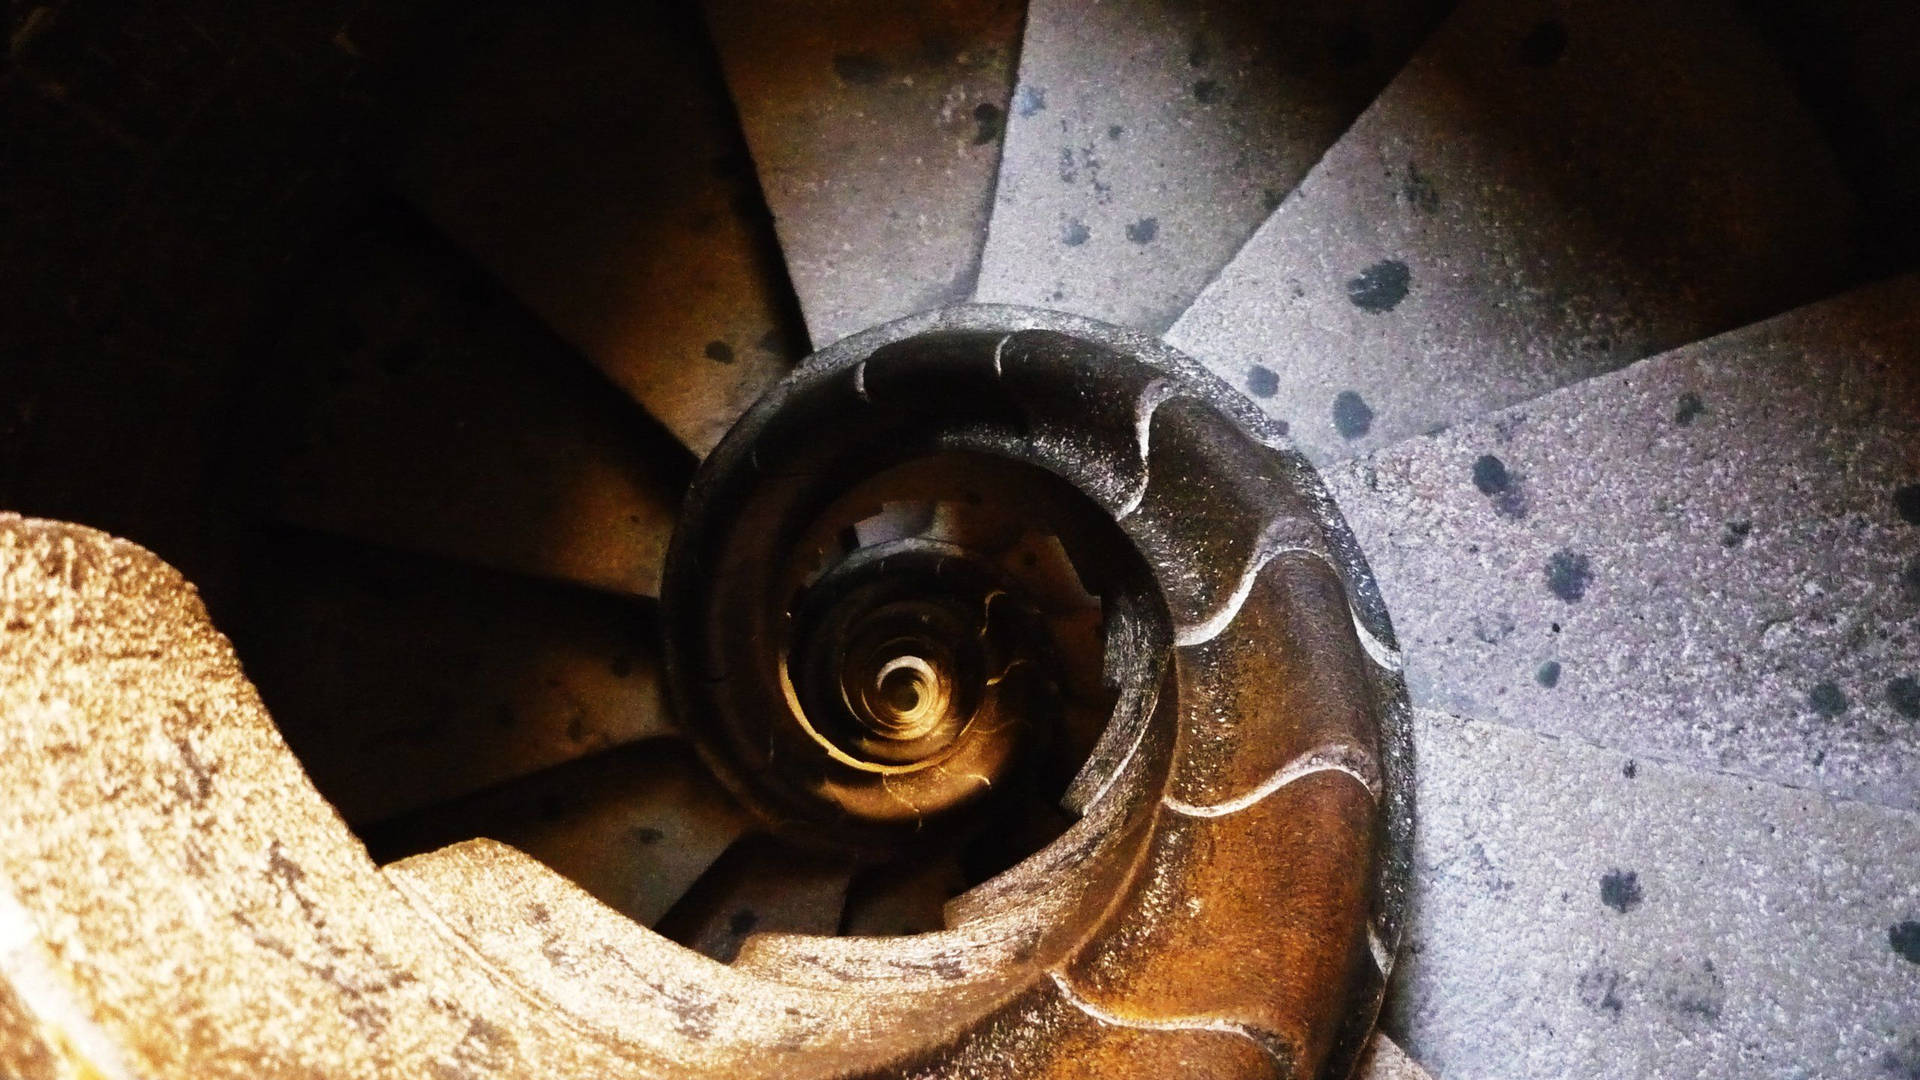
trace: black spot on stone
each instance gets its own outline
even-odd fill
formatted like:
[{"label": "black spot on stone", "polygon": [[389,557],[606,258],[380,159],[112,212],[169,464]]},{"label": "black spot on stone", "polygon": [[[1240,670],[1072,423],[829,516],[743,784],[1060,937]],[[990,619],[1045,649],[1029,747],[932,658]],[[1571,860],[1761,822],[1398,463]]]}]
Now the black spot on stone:
[{"label": "black spot on stone", "polygon": [[1535,674],[1535,680],[1543,688],[1552,689],[1556,687],[1560,679],[1563,666],[1557,661],[1550,660],[1541,664]]},{"label": "black spot on stone", "polygon": [[1125,134],[1125,128],[1119,124],[1111,124],[1106,130],[1107,137],[1111,140],[1117,140]]},{"label": "black spot on stone", "polygon": [[1809,692],[1807,698],[1808,705],[1821,716],[1830,718],[1839,716],[1848,710],[1850,703],[1843,691],[1834,682],[1826,681],[1814,686]]},{"label": "black spot on stone", "polygon": [[1128,240],[1138,245],[1144,245],[1153,241],[1157,235],[1158,227],[1157,219],[1153,217],[1147,217],[1138,220],[1126,226],[1125,233]]},{"label": "black spot on stone", "polygon": [[1920,599],[1920,556],[1908,564],[1902,576],[1902,580],[1906,588],[1916,599]]},{"label": "black spot on stone", "polygon": [[1643,893],[1635,872],[1616,869],[1602,875],[1600,882],[1600,896],[1602,903],[1623,915],[1637,907],[1643,902]]},{"label": "black spot on stone", "polygon": [[1353,304],[1370,313],[1382,313],[1393,310],[1408,294],[1411,276],[1408,266],[1402,261],[1390,259],[1377,262],[1346,283],[1347,296]]},{"label": "black spot on stone", "polygon": [[1684,393],[1679,397],[1673,419],[1675,423],[1684,426],[1690,425],[1695,419],[1706,411],[1703,401],[1696,393],[1690,391]]},{"label": "black spot on stone", "polygon": [[708,342],[704,349],[704,354],[708,359],[725,364],[732,364],[735,359],[735,353],[732,347],[723,341],[716,340]]},{"label": "black spot on stone", "polygon": [[1369,32],[1362,27],[1350,24],[1337,30],[1329,43],[1330,58],[1336,67],[1346,69],[1356,67],[1368,61],[1373,53],[1373,40]]},{"label": "black spot on stone", "polygon": [[632,830],[629,835],[634,842],[643,845],[653,845],[662,841],[665,837],[664,832],[656,827],[642,826]]},{"label": "black spot on stone", "polygon": [[1278,374],[1267,367],[1255,364],[1250,367],[1247,377],[1247,386],[1250,393],[1259,398],[1271,398],[1277,393],[1279,386]]},{"label": "black spot on stone", "polygon": [[1584,596],[1591,582],[1591,565],[1587,555],[1562,549],[1549,557],[1544,566],[1546,584],[1550,592],[1562,600],[1570,603],[1580,601]]},{"label": "black spot on stone", "polygon": [[1356,391],[1347,390],[1338,394],[1333,402],[1332,415],[1334,425],[1339,434],[1345,439],[1355,439],[1365,436],[1368,432],[1375,414],[1360,395]]},{"label": "black spot on stone", "polygon": [[1491,454],[1479,457],[1473,465],[1472,474],[1474,486],[1484,495],[1492,496],[1510,490],[1512,480],[1507,468],[1500,458]]},{"label": "black spot on stone", "polygon": [[1889,928],[1889,945],[1895,953],[1913,964],[1920,965],[1920,921],[1906,920]]},{"label": "black spot on stone", "polygon": [[1910,676],[1901,676],[1890,680],[1886,687],[1886,697],[1890,706],[1902,716],[1911,719],[1920,719],[1920,682]]},{"label": "black spot on stone", "polygon": [[1212,59],[1212,46],[1203,35],[1197,33],[1192,37],[1187,56],[1187,61],[1191,67],[1199,68],[1206,65]]},{"label": "black spot on stone", "polygon": [[1068,246],[1079,246],[1085,243],[1091,236],[1089,227],[1083,222],[1076,220],[1070,220],[1063,226],[1062,237],[1062,243]]},{"label": "black spot on stone", "polygon": [[1879,1065],[1885,1073],[1899,1080],[1920,1080],[1920,1033],[1906,1035],[1899,1045],[1884,1052],[1879,1059]]},{"label": "black spot on stone", "polygon": [[1559,60],[1564,53],[1568,43],[1567,31],[1562,23],[1555,19],[1545,19],[1535,25],[1520,42],[1518,56],[1521,63],[1534,67],[1547,67]]},{"label": "black spot on stone", "polygon": [[1201,79],[1192,84],[1192,93],[1196,100],[1203,104],[1213,104],[1223,100],[1226,91],[1218,81],[1211,79]]},{"label": "black spot on stone", "polygon": [[1637,774],[1637,763],[1632,760],[1628,760],[1622,767],[1622,773],[1625,778],[1630,779],[1636,778]]},{"label": "black spot on stone", "polygon": [[1660,1004],[1670,1012],[1679,1016],[1717,1023],[1723,1014],[1726,996],[1724,981],[1709,959],[1696,967],[1678,962],[1660,977]]},{"label": "black spot on stone", "polygon": [[1748,520],[1726,522],[1720,542],[1728,548],[1740,546],[1750,534],[1752,529],[1752,522]]},{"label": "black spot on stone", "polygon": [[1407,167],[1406,177],[1402,184],[1401,197],[1412,207],[1428,214],[1438,213],[1439,205],[1439,197],[1437,189],[1429,177],[1422,173],[1416,165],[1410,161]]},{"label": "black spot on stone", "polygon": [[832,61],[833,70],[841,80],[852,85],[869,86],[877,84],[887,75],[886,63],[868,53],[850,53],[835,56]]},{"label": "black spot on stone", "polygon": [[[1261,199],[1263,209],[1270,212],[1278,208],[1284,199],[1284,194],[1277,189],[1270,187],[1262,188]],[[1297,296],[1302,294],[1303,290],[1294,294]]]},{"label": "black spot on stone", "polygon": [[1905,522],[1915,525],[1920,525],[1920,483],[1905,486],[1895,491],[1893,501],[1896,511]]},{"label": "black spot on stone", "polygon": [[1580,976],[1577,987],[1581,1002],[1596,1011],[1608,1013],[1616,1017],[1624,1010],[1624,1004],[1617,992],[1622,981],[1622,975],[1618,970],[1601,968],[1588,971]]},{"label": "black spot on stone", "polygon": [[735,937],[744,937],[754,929],[758,922],[758,915],[750,909],[742,909],[734,913],[729,919],[728,928],[731,935]]},{"label": "black spot on stone", "polygon": [[972,141],[976,145],[987,145],[998,139],[1004,130],[1004,114],[999,107],[989,102],[980,102],[972,112],[976,123],[976,131]]}]

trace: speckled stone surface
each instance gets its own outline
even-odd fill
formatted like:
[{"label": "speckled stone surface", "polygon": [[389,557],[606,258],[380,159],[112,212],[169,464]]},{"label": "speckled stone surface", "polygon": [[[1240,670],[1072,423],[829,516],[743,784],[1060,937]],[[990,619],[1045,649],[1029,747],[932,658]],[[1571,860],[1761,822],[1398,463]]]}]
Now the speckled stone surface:
[{"label": "speckled stone surface", "polygon": [[1163,331],[1400,66],[1444,7],[1433,0],[1378,0],[1271,5],[1207,2],[1175,5],[1143,0],[1036,0],[1028,5],[1027,27],[977,299],[1058,308],[1153,332]]},{"label": "speckled stone surface", "polygon": [[1326,476],[1375,570],[1399,631],[1415,702],[1837,795],[1920,808],[1920,334],[1920,277],[1880,284],[1684,349],[1333,470]]},{"label": "speckled stone surface", "polygon": [[1168,338],[1257,399],[1316,461],[1329,461],[1488,411],[1814,299],[1846,283],[1854,202],[1786,79],[1728,3],[1556,3],[1551,0],[1466,0],[1172,329]]},{"label": "speckled stone surface", "polygon": [[888,0],[707,0],[708,20],[774,222],[792,282],[816,349],[879,322],[969,298],[972,293],[994,187],[1019,42],[1023,5],[1012,0],[902,4]]},{"label": "speckled stone surface", "polygon": [[1920,817],[1910,813],[1627,756],[1583,743],[1422,711],[1416,722],[1421,814],[1417,832],[1415,919],[1389,1004],[1388,1028],[1413,1057],[1438,1077],[1910,1077],[1920,1068]]}]

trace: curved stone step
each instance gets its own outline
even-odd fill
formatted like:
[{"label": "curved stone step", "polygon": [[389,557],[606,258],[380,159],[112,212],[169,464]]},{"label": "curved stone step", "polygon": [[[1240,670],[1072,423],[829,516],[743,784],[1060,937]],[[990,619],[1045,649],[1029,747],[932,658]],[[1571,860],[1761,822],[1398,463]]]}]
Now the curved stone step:
[{"label": "curved stone step", "polygon": [[748,816],[703,768],[690,747],[677,739],[662,739],[602,752],[453,801],[360,829],[374,858],[385,863],[482,837],[508,844],[567,878],[610,908],[645,926],[657,924],[752,824]]},{"label": "curved stone step", "polygon": [[816,348],[868,326],[970,297],[993,193],[1024,8],[1018,0],[904,5],[886,0],[706,0],[707,15],[798,299]]},{"label": "curved stone step", "polygon": [[1019,74],[976,298],[981,300],[1053,307],[1157,333],[1165,329],[1402,64],[1447,5],[1441,0],[1243,4],[1212,0],[1174,5],[1143,0],[1032,0],[1029,10]]},{"label": "curved stone step", "polygon": [[1828,150],[1772,58],[1728,3],[1677,5],[1641,0],[1568,6],[1541,0],[1466,0],[1171,329],[1168,339],[1253,395],[1317,461],[1334,460],[1509,404],[1828,294],[1849,281],[1856,209]]},{"label": "curved stone step", "polygon": [[1920,1061],[1920,819],[1915,814],[1620,754],[1581,743],[1421,710],[1416,717],[1420,817],[1416,833],[1414,919],[1383,1024],[1434,1076],[1606,1078],[1624,1076],[1907,1076]]},{"label": "curved stone step", "polygon": [[1836,795],[1920,810],[1920,276],[1880,284],[1675,351],[1431,437],[1420,438],[1330,471],[1326,477],[1371,562],[1396,622],[1414,702]]},{"label": "curved stone step", "polygon": [[397,176],[400,189],[559,333],[698,454],[704,454],[745,407],[805,351],[770,227],[717,65],[698,18],[667,5],[594,3],[478,8],[453,27],[443,69],[418,76],[427,89],[413,107]]},{"label": "curved stone step", "polygon": [[654,594],[680,494],[693,463],[664,432],[578,361],[577,356],[416,219],[403,215],[354,227],[304,283],[243,410],[248,428],[238,436],[232,458],[268,518],[380,545],[632,595]]},{"label": "curved stone step", "polygon": [[660,933],[704,955],[731,964],[747,940],[758,934],[834,935],[838,933],[854,868],[850,859],[805,853],[765,835],[748,835],[730,846],[655,925]]},{"label": "curved stone step", "polygon": [[665,699],[652,607],[601,593],[469,568],[316,536],[287,535],[264,544],[250,577],[249,608],[232,626],[235,647],[286,739],[319,789],[349,823],[363,824],[436,804],[601,750],[675,732]]}]

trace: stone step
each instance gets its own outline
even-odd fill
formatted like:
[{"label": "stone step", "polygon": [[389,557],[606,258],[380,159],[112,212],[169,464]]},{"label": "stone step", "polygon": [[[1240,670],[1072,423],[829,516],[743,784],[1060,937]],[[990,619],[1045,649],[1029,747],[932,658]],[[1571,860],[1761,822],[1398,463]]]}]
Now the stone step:
[{"label": "stone step", "polygon": [[1444,0],[1378,0],[1257,5],[1214,0],[1174,5],[1150,0],[1032,0],[977,299],[1062,309],[1157,333],[1165,329],[1399,68],[1445,8]]},{"label": "stone step", "polygon": [[1843,796],[1920,809],[1920,276],[1886,282],[1694,345],[1331,470],[1325,475],[1376,574],[1399,633],[1415,703]]},{"label": "stone step", "polygon": [[1422,710],[1416,713],[1419,819],[1416,833],[1414,922],[1388,997],[1387,1028],[1414,1059],[1438,1077],[1910,1076],[1920,1064],[1920,818],[1912,813],[1626,755],[1587,744]]},{"label": "stone step", "polygon": [[601,750],[672,733],[651,604],[308,535],[275,536],[259,553],[245,612],[230,628],[236,649],[279,728],[317,787],[349,823],[364,824],[442,802]]},{"label": "stone step", "polygon": [[798,299],[816,349],[876,323],[971,297],[991,204],[1024,9],[1018,0],[912,5],[882,0],[706,0],[707,15]]},{"label": "stone step", "polygon": [[653,596],[691,458],[675,441],[577,359],[577,355],[416,218],[401,215],[352,229],[302,283],[243,412],[247,426],[232,456],[265,517],[305,528],[505,571],[560,580],[631,595]]},{"label": "stone step", "polygon": [[690,746],[677,739],[659,739],[604,751],[449,802],[362,828],[360,833],[373,857],[383,865],[482,837],[512,846],[568,879],[611,909],[643,925],[654,926],[693,888],[730,846],[753,826],[750,816],[709,774]]},{"label": "stone step", "polygon": [[524,302],[698,454],[704,454],[751,401],[806,351],[768,219],[710,43],[697,15],[668,6],[593,0],[574,4],[479,6],[447,28],[443,67],[415,75],[425,88],[402,121],[407,134],[396,177],[401,190]]},{"label": "stone step", "polygon": [[1772,58],[1728,0],[1682,5],[1646,0],[1570,5],[1544,0],[1466,0],[1171,329],[1168,339],[1256,398],[1316,461],[1330,461],[1498,408],[1830,293],[1850,281],[1856,206],[1823,141]]}]

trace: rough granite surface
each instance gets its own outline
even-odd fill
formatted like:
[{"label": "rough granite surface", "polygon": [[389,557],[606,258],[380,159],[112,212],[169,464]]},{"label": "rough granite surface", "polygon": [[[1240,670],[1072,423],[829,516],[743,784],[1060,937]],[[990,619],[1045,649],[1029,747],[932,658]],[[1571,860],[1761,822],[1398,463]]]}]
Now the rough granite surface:
[{"label": "rough granite surface", "polygon": [[1337,459],[1497,408],[1802,303],[1848,284],[1854,202],[1824,144],[1769,55],[1728,1],[1678,5],[1649,0],[1570,4],[1541,0],[1466,0],[1331,150],[1171,330],[1169,339],[1259,400],[1316,462]]},{"label": "rough granite surface", "polygon": [[1374,568],[1401,637],[1414,702],[1642,753],[1912,810],[1920,804],[1920,277],[1884,283],[1689,347],[1329,471],[1327,479]]},{"label": "rough granite surface", "polygon": [[1258,5],[1221,0],[1176,4],[1145,0],[1035,0],[1031,3],[976,299],[1061,309],[1157,333],[1165,329],[1399,68],[1444,7],[1432,0],[1367,0]]},{"label": "rough granite surface", "polygon": [[888,0],[707,0],[705,11],[815,349],[877,323],[968,298],[973,290],[994,189],[1019,43],[1023,5],[1011,0],[902,4]]},{"label": "rough granite surface", "polygon": [[1678,767],[1590,745],[1421,710],[1416,723],[1420,794],[1414,922],[1389,1000],[1387,1029],[1437,1077],[1911,1077],[1920,1066],[1920,815],[1738,777]]}]

